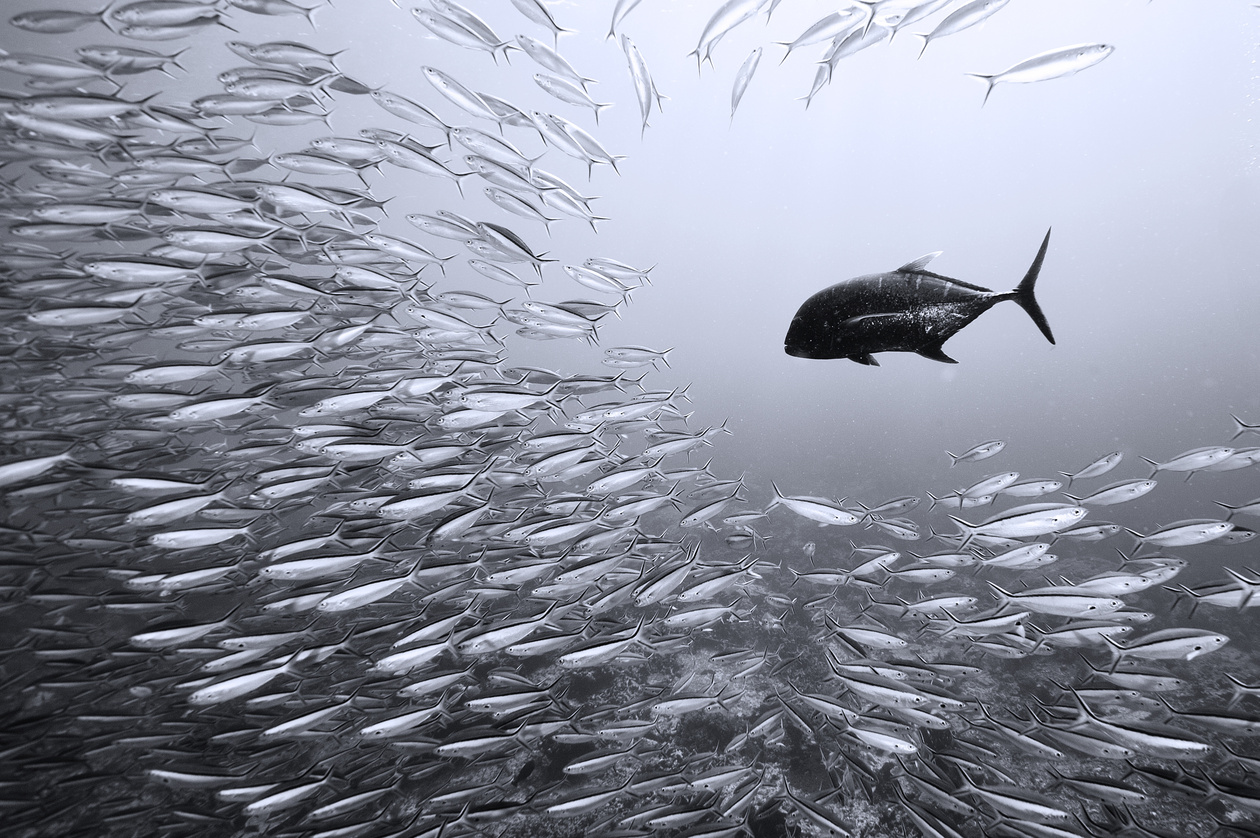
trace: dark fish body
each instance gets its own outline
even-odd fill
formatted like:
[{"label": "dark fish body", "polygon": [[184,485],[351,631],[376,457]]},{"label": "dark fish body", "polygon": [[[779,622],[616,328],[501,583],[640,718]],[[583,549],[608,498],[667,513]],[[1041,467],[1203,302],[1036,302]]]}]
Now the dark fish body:
[{"label": "dark fish body", "polygon": [[1049,230],[1026,277],[1011,292],[1001,293],[926,271],[926,266],[937,254],[930,254],[891,272],[861,276],[840,282],[810,297],[798,310],[785,337],[785,351],[792,356],[814,359],[846,358],[866,365],[878,365],[872,354],[890,351],[912,352],[946,363],[957,363],[942,350],[942,344],[997,303],[1010,299],[1023,307],[1049,341],[1055,343],[1051,330],[1034,296],[1034,288],[1049,242]]}]

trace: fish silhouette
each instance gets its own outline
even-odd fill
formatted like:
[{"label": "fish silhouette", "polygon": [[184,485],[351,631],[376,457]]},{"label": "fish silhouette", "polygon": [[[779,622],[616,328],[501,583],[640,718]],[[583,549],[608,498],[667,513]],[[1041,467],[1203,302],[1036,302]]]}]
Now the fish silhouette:
[{"label": "fish silhouette", "polygon": [[1001,293],[926,271],[926,267],[940,252],[926,255],[891,272],[861,276],[837,283],[807,299],[794,316],[785,338],[785,351],[792,356],[814,359],[848,358],[865,365],[878,365],[872,353],[891,351],[913,352],[944,363],[958,363],[943,352],[942,344],[998,302],[1013,300],[1025,310],[1052,345],[1055,340],[1033,292],[1048,247],[1049,230],[1026,276],[1013,291]]}]

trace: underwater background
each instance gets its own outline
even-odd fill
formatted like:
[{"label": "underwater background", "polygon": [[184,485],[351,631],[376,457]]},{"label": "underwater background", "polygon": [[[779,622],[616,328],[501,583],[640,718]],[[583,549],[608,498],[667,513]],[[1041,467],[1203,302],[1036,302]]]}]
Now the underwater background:
[{"label": "underwater background", "polygon": [[[0,815],[12,835],[1256,835],[1259,809],[1255,525],[1260,421],[1258,127],[1260,11],[1249,2],[1014,0],[948,37],[914,38],[978,3],[666,2],[340,2],[304,10],[283,0],[45,5],[13,0],[0,33],[3,178],[0,637]],[[1051,346],[1017,306],[1000,304],[946,343],[952,366],[909,353],[881,353],[878,367],[787,356],[782,339],[798,305],[822,288],[940,251],[930,269],[1002,293],[1015,287],[1052,230],[1036,293],[1057,341]],[[1075,43],[1114,46],[1097,65],[1026,84],[971,79]],[[551,95],[535,77],[566,78],[552,54],[574,67],[596,108]],[[788,53],[784,45],[837,11],[848,27]],[[1154,478],[1148,495],[1089,501],[1105,484]],[[1004,513],[1035,502],[1078,521],[1010,522]],[[828,49],[866,31],[872,44],[824,67]],[[463,108],[434,82],[442,76],[474,93]],[[1055,560],[1000,558],[1036,542]],[[1005,443],[991,457],[952,458],[990,440]],[[1002,495],[1015,480],[1063,485]],[[1067,480],[1113,452],[1113,469]]]}]

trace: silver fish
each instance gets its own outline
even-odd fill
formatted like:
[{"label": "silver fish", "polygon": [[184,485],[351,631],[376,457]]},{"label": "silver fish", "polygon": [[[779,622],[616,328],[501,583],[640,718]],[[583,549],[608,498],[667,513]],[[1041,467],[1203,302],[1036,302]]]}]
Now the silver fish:
[{"label": "silver fish", "polygon": [[993,74],[968,73],[973,77],[978,78],[986,83],[986,91],[982,106],[986,103],[995,85],[1000,82],[1027,83],[1042,81],[1074,74],[1100,62],[1112,53],[1116,47],[1106,44],[1084,44],[1047,51],[1020,62],[999,73]]}]

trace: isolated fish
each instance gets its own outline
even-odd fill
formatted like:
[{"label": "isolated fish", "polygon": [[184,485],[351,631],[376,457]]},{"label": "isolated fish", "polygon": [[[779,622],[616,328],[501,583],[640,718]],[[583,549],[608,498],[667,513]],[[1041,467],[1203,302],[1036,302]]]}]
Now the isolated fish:
[{"label": "isolated fish", "polygon": [[665,98],[657,89],[645,61],[636,46],[626,35],[622,34],[621,39],[622,48],[626,56],[636,97],[640,107],[641,125],[641,137],[648,126],[648,120],[653,102],[657,105],[658,112],[661,108],[661,100]]},{"label": "isolated fish", "polygon": [[1064,492],[1065,496],[1080,504],[1111,505],[1128,502],[1143,496],[1153,490],[1156,484],[1155,480],[1127,480],[1110,484],[1084,497],[1078,497]]},{"label": "isolated fish", "polygon": [[972,0],[948,15],[929,33],[918,35],[924,40],[918,57],[920,58],[932,39],[954,34],[980,23],[1000,10],[1010,0]]},{"label": "isolated fish", "polygon": [[970,462],[979,461],[994,456],[1002,451],[1006,444],[1004,440],[992,440],[977,444],[962,454],[956,455],[946,451],[951,460],[951,468],[962,462]]},{"label": "isolated fish", "polygon": [[696,55],[698,72],[703,61],[707,60],[712,64],[712,52],[719,40],[740,24],[748,20],[760,12],[772,0],[726,0],[714,12],[702,31],[696,48],[686,55]]},{"label": "isolated fish", "polygon": [[925,271],[926,266],[937,254],[930,254],[889,273],[862,276],[833,285],[807,299],[795,314],[785,338],[785,352],[792,356],[815,359],[846,358],[865,365],[879,365],[872,353],[888,351],[909,351],[946,363],[957,363],[943,352],[942,344],[998,302],[1011,300],[1022,306],[1050,343],[1055,343],[1050,327],[1033,294],[1048,245],[1048,232],[1032,265],[1016,289],[1002,294]]},{"label": "isolated fish", "polygon": [[786,507],[801,516],[817,522],[822,526],[832,525],[841,526],[850,526],[858,523],[862,520],[861,516],[840,507],[832,501],[820,498],[784,496],[777,486],[772,484],[774,494],[766,512],[781,505]]},{"label": "isolated fish", "polygon": [[1161,470],[1193,473],[1198,470],[1205,469],[1225,461],[1235,453],[1233,448],[1218,446],[1207,446],[1185,452],[1165,462],[1160,463],[1145,457],[1143,459],[1153,467],[1152,477]]},{"label": "isolated fish", "polygon": [[1114,46],[1105,44],[1083,44],[1044,52],[1018,63],[999,73],[991,74],[968,73],[986,83],[986,91],[982,106],[986,103],[995,85],[1000,82],[1023,83],[1037,82],[1074,74],[1098,63],[1114,52]]},{"label": "isolated fish", "polygon": [[844,36],[850,30],[863,25],[869,18],[870,6],[860,5],[831,13],[817,21],[791,42],[778,42],[787,48],[781,63],[786,60],[792,51],[801,47]]},{"label": "isolated fish", "polygon": [[616,30],[618,26],[625,18],[642,0],[618,0],[613,10],[608,34],[606,35],[606,39],[615,38],[617,34]]},{"label": "isolated fish", "polygon": [[1186,546],[1205,543],[1223,537],[1236,526],[1229,522],[1212,519],[1189,519],[1162,527],[1146,535],[1130,530],[1140,545],[1171,546]]},{"label": "isolated fish", "polygon": [[581,85],[568,79],[540,73],[533,76],[536,83],[544,90],[561,101],[566,103],[592,108],[597,124],[600,111],[604,108],[609,107],[614,103],[597,103],[587,94]]},{"label": "isolated fish", "polygon": [[749,55],[737,72],[731,95],[731,119],[733,119],[736,110],[755,72],[762,53],[762,47],[757,47]]},{"label": "isolated fish", "polygon": [[1081,520],[1088,513],[1083,507],[1052,503],[1037,503],[1014,507],[997,514],[977,525],[972,525],[954,516],[950,516],[971,540],[975,535],[1019,538],[1042,535],[1066,529]]},{"label": "isolated fish", "polygon": [[11,25],[27,31],[49,34],[62,34],[76,31],[101,20],[102,14],[64,10],[27,11],[13,16],[8,21]]},{"label": "isolated fish", "polygon": [[511,0],[514,6],[527,18],[537,24],[552,31],[553,37],[558,43],[559,34],[569,32],[573,30],[565,29],[557,24],[546,4],[540,0]]},{"label": "isolated fish", "polygon": [[411,13],[415,20],[435,35],[451,43],[471,49],[489,52],[496,60],[500,51],[506,56],[508,49],[514,48],[512,44],[502,40],[484,24],[469,26],[456,19],[449,18],[437,13],[418,8],[412,8]]}]

